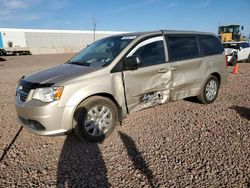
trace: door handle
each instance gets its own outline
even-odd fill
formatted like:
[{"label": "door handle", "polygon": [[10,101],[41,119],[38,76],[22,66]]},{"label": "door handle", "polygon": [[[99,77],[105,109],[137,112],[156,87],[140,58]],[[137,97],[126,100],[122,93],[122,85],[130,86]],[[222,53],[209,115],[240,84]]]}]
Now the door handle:
[{"label": "door handle", "polygon": [[163,69],[159,69],[158,72],[159,73],[165,73],[169,70],[165,68],[161,68]]}]

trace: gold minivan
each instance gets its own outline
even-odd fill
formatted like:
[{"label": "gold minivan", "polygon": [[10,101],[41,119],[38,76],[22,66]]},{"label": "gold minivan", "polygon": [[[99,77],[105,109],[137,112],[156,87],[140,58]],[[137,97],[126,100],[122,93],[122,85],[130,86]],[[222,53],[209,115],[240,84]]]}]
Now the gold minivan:
[{"label": "gold minivan", "polygon": [[212,102],[216,99],[220,86],[227,81],[226,63],[223,46],[215,34],[201,32],[181,31],[157,31],[155,32],[129,33],[112,36],[97,41],[87,47],[64,64],[29,76],[22,77],[17,88],[15,101],[18,118],[21,124],[35,134],[44,135],[59,135],[74,131],[80,139],[96,142],[101,141],[112,133],[117,123],[131,113],[149,107],[193,96],[197,96],[200,102],[207,104]]}]

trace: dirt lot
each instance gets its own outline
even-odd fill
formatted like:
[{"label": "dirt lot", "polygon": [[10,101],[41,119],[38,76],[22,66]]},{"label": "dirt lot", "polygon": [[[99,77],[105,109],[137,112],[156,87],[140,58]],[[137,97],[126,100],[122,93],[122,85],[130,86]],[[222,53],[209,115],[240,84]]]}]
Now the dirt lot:
[{"label": "dirt lot", "polygon": [[199,104],[193,100],[184,100],[152,108],[132,114],[126,119],[103,144],[82,143],[73,135],[58,137],[44,137],[33,135],[25,129],[21,129],[16,120],[14,105],[14,94],[18,79],[22,76],[65,62],[72,54],[62,55],[25,56],[15,57],[6,57],[7,61],[0,61],[0,187],[70,187],[74,186],[81,187],[204,187],[250,187],[250,64],[240,63],[240,73],[236,75],[229,74],[229,83],[222,89],[216,102],[210,105]]}]

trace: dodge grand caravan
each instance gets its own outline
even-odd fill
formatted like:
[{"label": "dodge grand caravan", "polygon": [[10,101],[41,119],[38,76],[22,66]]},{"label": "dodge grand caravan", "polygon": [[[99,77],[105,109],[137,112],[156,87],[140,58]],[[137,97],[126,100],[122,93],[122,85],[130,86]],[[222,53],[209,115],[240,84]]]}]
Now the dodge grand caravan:
[{"label": "dodge grand caravan", "polygon": [[219,92],[219,88],[227,79],[226,63],[223,46],[216,36],[209,33],[181,31],[160,31],[156,32],[129,33],[108,37],[95,42],[87,47],[67,62],[56,67],[21,78],[17,87],[15,101],[18,118],[21,124],[32,132],[41,135],[61,135],[73,130],[79,138],[94,142],[99,142],[111,134],[117,123],[131,113],[149,107],[193,96],[197,96],[200,102],[207,104],[214,102]]}]

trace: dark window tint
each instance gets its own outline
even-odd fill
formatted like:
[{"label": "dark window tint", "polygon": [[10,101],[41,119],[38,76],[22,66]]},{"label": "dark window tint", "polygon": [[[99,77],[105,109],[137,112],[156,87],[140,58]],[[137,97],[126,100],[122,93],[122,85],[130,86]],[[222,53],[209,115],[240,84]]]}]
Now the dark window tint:
[{"label": "dark window tint", "polygon": [[197,42],[196,37],[192,36],[184,36],[186,37],[180,36],[171,36],[167,35],[167,42],[169,55],[169,59],[170,61],[181,60],[200,57],[199,56],[199,51]]},{"label": "dark window tint", "polygon": [[244,48],[244,44],[242,43],[238,43],[238,49],[243,48]]},{"label": "dark window tint", "polygon": [[158,42],[154,42],[141,47],[134,53],[134,55],[138,55],[141,58],[143,66],[147,66],[164,63],[165,59],[164,50],[163,41],[156,41]]},{"label": "dark window tint", "polygon": [[223,53],[224,49],[223,46],[219,40],[219,39],[213,36],[200,36],[200,38],[201,48],[205,56],[206,55],[210,55],[219,54]]},{"label": "dark window tint", "polygon": [[224,48],[229,48],[238,49],[238,47],[236,43],[225,43],[223,44]]},{"label": "dark window tint", "polygon": [[246,48],[250,47],[249,46],[249,44],[247,43],[239,43],[239,47]]}]

